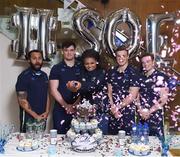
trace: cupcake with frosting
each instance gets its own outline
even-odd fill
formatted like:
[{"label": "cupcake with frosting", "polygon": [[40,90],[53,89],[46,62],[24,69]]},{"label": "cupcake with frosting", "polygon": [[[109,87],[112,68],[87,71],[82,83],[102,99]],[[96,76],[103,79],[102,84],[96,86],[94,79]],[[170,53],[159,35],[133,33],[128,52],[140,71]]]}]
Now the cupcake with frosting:
[{"label": "cupcake with frosting", "polygon": [[74,128],[75,128],[75,126],[79,125],[79,123],[77,119],[73,118],[71,122],[71,126]]},{"label": "cupcake with frosting", "polygon": [[86,122],[86,128],[87,130],[91,130],[92,128],[92,124],[90,122]]},{"label": "cupcake with frosting", "polygon": [[73,122],[71,122],[72,125],[75,131],[78,133],[80,132],[80,125],[78,124],[80,124],[78,120],[74,119],[73,118]]},{"label": "cupcake with frosting", "polygon": [[37,140],[33,140],[32,145],[32,149],[34,150],[38,148],[39,147],[38,142]]},{"label": "cupcake with frosting", "polygon": [[70,128],[67,133],[68,134],[66,134],[69,139],[72,140],[76,137],[76,133],[73,131],[74,130]]},{"label": "cupcake with frosting", "polygon": [[98,127],[98,123],[97,119],[92,119],[90,122],[92,126],[92,129],[96,129]]},{"label": "cupcake with frosting", "polygon": [[98,128],[95,130],[96,137],[97,135],[96,140],[98,140],[102,139],[103,134],[101,130]]},{"label": "cupcake with frosting", "polygon": [[80,122],[79,125],[81,131],[84,132],[85,132],[86,128],[85,122]]},{"label": "cupcake with frosting", "polygon": [[25,151],[29,151],[32,150],[32,139],[26,139],[25,143],[24,144],[24,149]]},{"label": "cupcake with frosting", "polygon": [[23,151],[24,149],[24,144],[25,144],[24,140],[21,140],[18,145],[18,150],[19,150]]}]

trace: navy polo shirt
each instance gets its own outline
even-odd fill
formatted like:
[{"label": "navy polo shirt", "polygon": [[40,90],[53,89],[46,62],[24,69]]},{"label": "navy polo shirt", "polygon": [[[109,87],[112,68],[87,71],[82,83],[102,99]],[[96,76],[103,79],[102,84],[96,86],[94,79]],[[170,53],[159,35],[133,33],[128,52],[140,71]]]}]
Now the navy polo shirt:
[{"label": "navy polo shirt", "polygon": [[[115,104],[119,104],[128,94],[129,96],[129,88],[132,87],[139,87],[139,80],[138,71],[129,65],[128,65],[124,72],[120,73],[118,70],[118,67],[116,67],[112,69],[108,72],[107,78],[107,82],[112,85],[113,99],[113,100]],[[111,116],[109,120],[110,124],[109,125],[109,133],[112,134],[116,134],[119,132],[117,131],[121,129],[125,130],[127,135],[129,135],[131,131],[132,127],[132,125],[135,121],[135,106],[132,102],[131,104],[119,110],[121,111],[122,117],[119,119],[114,118],[114,116]]]},{"label": "navy polo shirt", "polygon": [[[79,93],[71,92],[66,86],[67,82],[70,81],[74,80],[78,80],[80,76],[81,65],[80,62],[75,62],[74,66],[71,67],[66,64],[63,59],[63,61],[53,66],[50,73],[49,79],[52,80],[58,80],[59,82],[58,90],[60,94],[61,94],[63,98],[68,104],[72,104],[77,100],[78,94]],[[55,103],[53,111],[53,128],[57,129],[59,134],[66,134],[70,127],[72,116],[71,114],[67,114],[65,109],[60,105],[59,105],[57,101],[55,101]]]},{"label": "navy polo shirt", "polygon": [[140,91],[139,89],[140,95],[141,105],[142,107],[150,109],[154,104],[153,102],[154,100],[158,100],[160,97],[159,92],[159,88],[164,87],[168,87],[168,76],[167,76],[163,73],[157,70],[155,70],[150,76],[142,75],[141,80],[140,87]]},{"label": "navy polo shirt", "polygon": [[139,87],[139,80],[138,71],[129,65],[128,65],[124,72],[120,73],[118,70],[118,67],[116,67],[110,70],[108,74],[107,81],[108,83],[112,85],[113,95],[113,96],[118,97],[116,100],[117,101],[124,99],[129,93],[129,88],[132,87]]},{"label": "navy polo shirt", "polygon": [[[66,86],[66,85],[68,81],[77,80],[79,79],[80,75],[81,66],[79,62],[75,62],[75,65],[71,67],[67,65],[64,61],[61,62],[53,66],[50,73],[49,79],[52,80],[59,80],[59,83],[58,90],[62,96],[65,101],[70,104],[74,103],[76,101],[77,97],[77,93],[71,92]],[[55,103],[58,104],[58,102]]]},{"label": "navy polo shirt", "polygon": [[92,71],[89,71],[85,70],[81,72],[81,78],[80,76],[81,80],[80,78],[81,86],[80,93],[82,97],[83,98],[84,98],[90,101],[91,104],[95,104],[98,102],[94,102],[95,98],[93,98],[93,94],[95,96],[96,94],[102,90],[105,84],[105,71],[101,69],[96,69]]},{"label": "navy polo shirt", "polygon": [[[158,101],[159,97],[160,99],[159,89],[163,87],[168,87],[168,76],[167,76],[163,73],[157,70],[156,70],[149,76],[143,75],[141,76],[140,91],[139,89],[140,95],[140,99],[141,107],[144,108],[150,109],[154,104],[153,102],[154,100]],[[150,130],[150,135],[156,136],[154,135],[161,136],[164,134],[163,127],[163,110],[161,109],[153,113],[152,114],[149,119],[146,120],[147,124],[148,123]],[[143,123],[145,121],[141,119],[140,119]]]},{"label": "navy polo shirt", "polygon": [[[33,111],[34,111],[38,114],[41,114],[45,112],[46,110],[47,99],[48,89],[48,78],[46,73],[40,70],[41,71],[36,72],[34,71],[30,68],[28,68],[19,75],[17,80],[16,87],[16,91],[26,91],[27,93],[27,99]],[[22,112],[22,109],[21,110]]]}]

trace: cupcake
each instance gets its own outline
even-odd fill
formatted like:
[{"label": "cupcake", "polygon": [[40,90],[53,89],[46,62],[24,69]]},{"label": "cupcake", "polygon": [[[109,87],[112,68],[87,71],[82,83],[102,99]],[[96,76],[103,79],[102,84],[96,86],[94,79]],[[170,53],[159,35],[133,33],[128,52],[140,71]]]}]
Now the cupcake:
[{"label": "cupcake", "polygon": [[103,134],[101,130],[98,128],[95,130],[95,133],[97,136],[96,140],[98,140],[102,139]]},{"label": "cupcake", "polygon": [[71,122],[71,126],[74,127],[74,126],[79,124],[80,123],[76,120],[78,119],[73,118]]},{"label": "cupcake", "polygon": [[22,150],[24,150],[24,146],[25,142],[22,140],[21,140],[18,145],[18,150],[24,151]]},{"label": "cupcake", "polygon": [[79,123],[76,119],[76,122],[75,120],[73,126],[75,131],[78,133],[80,132],[80,128]]},{"label": "cupcake", "polygon": [[33,150],[32,149],[32,140],[30,139],[26,139],[24,146],[24,150],[27,151]]},{"label": "cupcake", "polygon": [[67,135],[67,137],[71,140],[72,140],[76,137],[76,133],[71,129],[69,129],[66,135]]},{"label": "cupcake", "polygon": [[80,122],[79,124],[80,130],[84,132],[85,130],[86,132],[86,126],[84,122]]},{"label": "cupcake", "polygon": [[86,128],[87,130],[91,130],[92,128],[92,126],[90,122],[87,122],[86,124]]},{"label": "cupcake", "polygon": [[33,140],[32,145],[32,149],[34,150],[38,148],[39,147],[38,142],[39,141]]},{"label": "cupcake", "polygon": [[94,128],[95,130],[98,126],[98,122],[97,119],[93,119],[90,121],[92,125],[93,130]]}]

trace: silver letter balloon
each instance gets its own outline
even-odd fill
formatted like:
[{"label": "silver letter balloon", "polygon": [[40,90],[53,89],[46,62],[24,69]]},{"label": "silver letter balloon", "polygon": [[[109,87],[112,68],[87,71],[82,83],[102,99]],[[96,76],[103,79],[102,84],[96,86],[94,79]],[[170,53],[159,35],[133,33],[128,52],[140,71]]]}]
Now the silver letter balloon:
[{"label": "silver letter balloon", "polygon": [[115,39],[117,28],[117,26],[121,23],[127,23],[128,27],[129,26],[131,33],[131,37],[129,37],[128,42],[128,47],[127,47],[129,54],[132,57],[135,53],[136,55],[138,48],[139,50],[140,44],[141,26],[140,22],[136,15],[127,8],[123,8],[123,9],[113,12],[106,18],[104,27],[103,36],[103,44],[104,48],[106,48],[108,53],[114,56],[116,56],[115,52],[114,52],[117,47],[115,43]]},{"label": "silver letter balloon", "polygon": [[92,48],[98,52],[100,52],[100,41],[97,39],[96,38],[89,30],[85,25],[85,21],[90,20],[96,28],[100,24],[101,20],[99,13],[93,10],[87,8],[83,8],[79,10],[74,13],[73,18],[73,23],[74,29],[80,37],[89,43],[91,48]]},{"label": "silver letter balloon", "polygon": [[46,61],[51,61],[56,51],[56,43],[55,39],[52,39],[52,31],[56,31],[57,27],[57,18],[53,17],[53,10],[43,9],[36,9],[36,14],[34,13],[35,9],[31,8],[19,7],[15,5],[15,7],[17,10],[17,12],[13,14],[12,19],[12,25],[18,28],[18,34],[17,39],[16,39],[12,41],[12,51],[17,53],[17,58],[20,59],[26,59],[27,54],[30,50],[37,49],[43,51],[43,59]]},{"label": "silver letter balloon", "polygon": [[156,53],[160,51],[160,33],[159,35],[160,25],[162,24],[166,21],[174,21],[175,19],[175,14],[173,13],[170,13],[166,14],[153,14],[149,15],[147,19],[146,20],[146,41],[147,51],[150,53],[154,53],[152,54],[156,55]]}]

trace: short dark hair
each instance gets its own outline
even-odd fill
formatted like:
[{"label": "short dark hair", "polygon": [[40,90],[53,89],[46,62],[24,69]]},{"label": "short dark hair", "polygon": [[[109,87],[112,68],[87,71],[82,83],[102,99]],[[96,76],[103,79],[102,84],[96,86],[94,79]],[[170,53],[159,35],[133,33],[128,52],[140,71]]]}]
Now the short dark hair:
[{"label": "short dark hair", "polygon": [[71,46],[74,46],[72,47],[76,48],[76,44],[72,41],[65,41],[63,42],[61,47],[63,48],[61,49],[67,48]]},{"label": "short dark hair", "polygon": [[123,45],[119,47],[115,50],[115,54],[116,53],[119,51],[125,51],[123,50],[127,51],[128,55],[129,55],[127,47],[124,45]]},{"label": "short dark hair", "polygon": [[154,54],[150,53],[145,53],[140,56],[140,60],[143,58],[148,56],[151,57],[152,60],[154,60]]},{"label": "short dark hair", "polygon": [[30,59],[31,58],[31,54],[34,52],[40,53],[43,59],[43,52],[41,50],[35,49],[30,51],[29,51],[27,55],[27,59]]},{"label": "short dark hair", "polygon": [[82,61],[85,62],[83,61],[87,58],[93,58],[97,61],[99,62],[100,57],[98,52],[93,49],[88,49],[84,51],[82,55]]},{"label": "short dark hair", "polygon": [[100,57],[99,53],[93,49],[89,49],[85,50],[82,54],[81,58],[84,65],[84,62],[87,57],[88,58],[93,58],[98,62],[97,67],[97,68],[101,68]]}]

